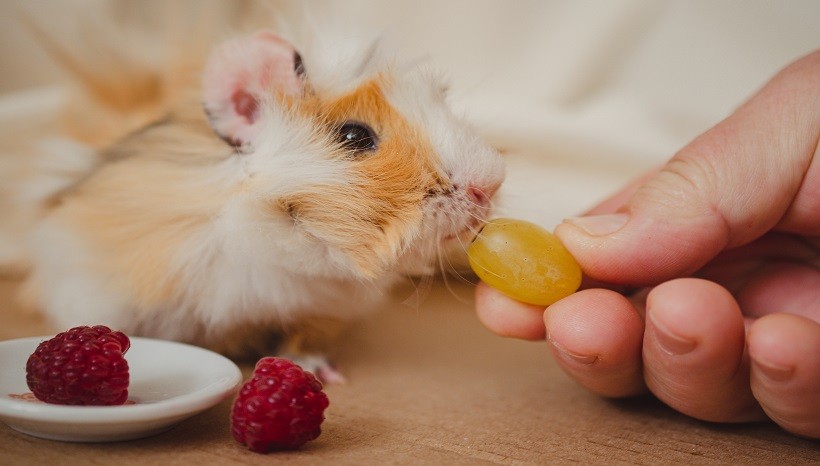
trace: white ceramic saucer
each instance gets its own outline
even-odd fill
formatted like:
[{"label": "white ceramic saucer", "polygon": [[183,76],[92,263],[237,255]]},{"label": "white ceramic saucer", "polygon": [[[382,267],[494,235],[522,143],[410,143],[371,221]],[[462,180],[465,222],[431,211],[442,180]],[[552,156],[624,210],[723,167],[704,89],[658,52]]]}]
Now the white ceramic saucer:
[{"label": "white ceramic saucer", "polygon": [[125,355],[130,370],[129,402],[121,406],[67,406],[43,403],[33,398],[26,384],[25,375],[26,361],[39,343],[52,337],[35,337],[0,342],[0,419],[15,430],[34,436],[54,440],[84,442],[100,442],[126,440],[155,435],[171,428],[178,423],[217,404],[234,393],[243,378],[240,370],[232,361],[218,354],[198,347],[174,342],[135,337],[131,337],[131,347]]}]

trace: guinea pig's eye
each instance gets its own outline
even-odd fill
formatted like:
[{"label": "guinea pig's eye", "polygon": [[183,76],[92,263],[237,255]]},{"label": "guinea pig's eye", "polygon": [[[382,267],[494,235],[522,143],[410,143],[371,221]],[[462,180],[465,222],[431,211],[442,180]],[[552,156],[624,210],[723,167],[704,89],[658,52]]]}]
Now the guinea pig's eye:
[{"label": "guinea pig's eye", "polygon": [[377,139],[372,129],[365,124],[357,122],[346,122],[339,127],[337,131],[337,141],[346,149],[352,152],[357,153],[375,150],[377,147]]}]

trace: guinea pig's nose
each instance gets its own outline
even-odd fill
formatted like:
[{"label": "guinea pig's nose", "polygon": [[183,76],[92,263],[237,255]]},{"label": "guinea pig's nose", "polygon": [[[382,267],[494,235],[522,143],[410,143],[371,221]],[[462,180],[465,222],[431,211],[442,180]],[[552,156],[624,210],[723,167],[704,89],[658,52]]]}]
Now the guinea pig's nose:
[{"label": "guinea pig's nose", "polygon": [[479,206],[484,207],[489,206],[490,200],[494,194],[498,189],[500,185],[499,183],[491,183],[493,184],[481,185],[473,184],[469,185],[467,191],[472,202]]}]

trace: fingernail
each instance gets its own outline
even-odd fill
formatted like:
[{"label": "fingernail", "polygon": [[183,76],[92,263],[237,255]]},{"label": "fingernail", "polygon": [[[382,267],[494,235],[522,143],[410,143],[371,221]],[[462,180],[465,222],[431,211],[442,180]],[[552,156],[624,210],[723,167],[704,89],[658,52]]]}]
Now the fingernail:
[{"label": "fingernail", "polygon": [[763,361],[752,358],[752,363],[755,369],[759,371],[771,380],[780,382],[785,381],[791,378],[794,372],[794,367],[790,366],[786,366],[768,361]]},{"label": "fingernail", "polygon": [[560,356],[570,361],[586,365],[590,365],[594,363],[599,359],[597,355],[585,355],[571,351],[566,348],[562,345],[556,342],[547,335],[547,340],[558,352]]},{"label": "fingernail", "polygon": [[684,355],[694,350],[697,345],[697,341],[680,336],[671,331],[664,325],[657,322],[652,322],[652,326],[658,343],[660,345],[661,349],[671,355]]},{"label": "fingernail", "polygon": [[616,232],[625,226],[629,219],[629,214],[617,213],[615,214],[610,214],[581,217],[574,217],[566,219],[563,221],[581,229],[591,236],[605,236]]}]

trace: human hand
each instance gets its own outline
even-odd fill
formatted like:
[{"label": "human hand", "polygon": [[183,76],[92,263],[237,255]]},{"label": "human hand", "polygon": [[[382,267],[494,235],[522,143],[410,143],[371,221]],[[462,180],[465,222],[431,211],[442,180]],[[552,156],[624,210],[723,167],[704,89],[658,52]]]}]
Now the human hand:
[{"label": "human hand", "polygon": [[581,385],[605,397],[626,397],[649,391],[672,408],[695,418],[717,422],[744,422],[769,418],[793,434],[820,438],[820,148],[820,50],[787,67],[736,112],[685,147],[662,168],[642,178],[580,218],[566,220],[555,232],[581,265],[588,280],[586,288],[546,309],[517,302],[480,283],[475,293],[478,316],[487,327],[500,335],[529,339],[547,339],[558,364]]}]

